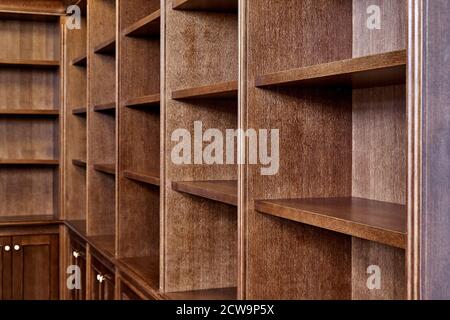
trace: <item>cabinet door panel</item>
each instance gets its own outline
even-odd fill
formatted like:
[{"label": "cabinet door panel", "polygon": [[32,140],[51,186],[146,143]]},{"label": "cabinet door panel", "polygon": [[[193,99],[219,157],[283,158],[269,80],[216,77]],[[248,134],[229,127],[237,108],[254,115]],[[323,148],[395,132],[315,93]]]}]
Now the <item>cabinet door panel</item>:
[{"label": "cabinet door panel", "polygon": [[49,235],[40,235],[36,236],[12,237],[13,249],[12,257],[13,261],[13,299],[20,300],[49,300],[58,299],[59,295],[58,284],[58,237]]},{"label": "cabinet door panel", "polygon": [[11,241],[12,241],[10,237],[0,237],[0,300],[12,300],[12,261],[11,248],[9,251],[5,251],[5,246],[11,246]]}]

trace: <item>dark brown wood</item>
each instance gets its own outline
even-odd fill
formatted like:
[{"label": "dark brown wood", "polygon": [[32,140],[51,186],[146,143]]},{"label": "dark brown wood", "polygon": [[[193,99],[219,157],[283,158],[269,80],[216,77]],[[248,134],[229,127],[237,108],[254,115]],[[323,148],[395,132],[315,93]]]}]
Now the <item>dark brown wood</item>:
[{"label": "dark brown wood", "polygon": [[115,37],[113,37],[101,43],[94,47],[94,53],[98,54],[109,55],[115,55],[116,51],[116,41]]},{"label": "dark brown wood", "polygon": [[134,108],[141,108],[147,110],[153,110],[156,108],[147,108],[150,107],[159,107],[160,103],[160,94],[152,94],[154,95],[149,95],[141,97],[130,99],[126,101],[124,105],[127,107]]},{"label": "dark brown wood", "polygon": [[12,300],[12,280],[13,276],[12,265],[12,251],[10,250],[8,251],[4,250],[4,246],[11,246],[12,241],[11,237],[0,237],[0,300]]},{"label": "dark brown wood", "polygon": [[0,109],[0,116],[46,116],[57,117],[61,114],[59,110],[51,109]]},{"label": "dark brown wood", "polygon": [[114,102],[108,102],[110,103],[106,103],[95,105],[94,104],[93,110],[96,112],[115,112],[116,108],[116,103]]},{"label": "dark brown wood", "polygon": [[237,98],[238,90],[238,85],[237,81],[226,82],[198,87],[173,91],[172,94],[172,99],[176,100],[191,99],[218,99],[233,98]]},{"label": "dark brown wood", "polygon": [[87,108],[85,107],[82,107],[78,108],[72,109],[72,114],[75,115],[82,116],[86,116],[87,112]]},{"label": "dark brown wood", "polygon": [[205,11],[222,12],[226,12],[237,13],[238,9],[238,0],[173,0],[173,9],[180,10],[194,10]]},{"label": "dark brown wood", "polygon": [[59,68],[60,64],[59,61],[49,60],[35,60],[17,59],[19,60],[13,59],[0,59],[0,67],[5,68],[9,67],[14,68],[27,68],[50,69],[55,69]]},{"label": "dark brown wood", "polygon": [[91,261],[91,290],[90,298],[93,300],[114,300],[115,292],[115,276],[114,272],[97,257],[93,257]]},{"label": "dark brown wood", "polygon": [[83,168],[86,168],[87,166],[87,164],[85,160],[75,159],[73,159],[72,162],[73,165]]},{"label": "dark brown wood", "polygon": [[87,257],[86,244],[80,239],[73,234],[70,234],[69,245],[69,250],[68,254],[70,263],[70,265],[79,267],[81,274],[81,288],[79,289],[75,288],[70,290],[70,294],[71,300],[86,300],[86,281],[87,263],[86,259]]},{"label": "dark brown wood", "polygon": [[61,223],[61,221],[53,215],[34,215],[30,216],[0,216],[0,226],[5,227],[30,226],[52,225]]},{"label": "dark brown wood", "polygon": [[0,159],[0,166],[6,166],[4,165],[13,166],[58,166],[59,164],[59,160],[55,160],[45,159],[47,160],[41,159]]},{"label": "dark brown wood", "polygon": [[396,84],[404,84],[406,81],[406,50],[384,53],[368,56],[349,59],[316,65],[269,74],[256,77],[255,86],[263,88],[267,87],[286,86],[308,87],[327,86],[349,86],[355,88],[361,88],[381,86]]},{"label": "dark brown wood", "polygon": [[138,173],[127,170],[123,172],[124,176],[129,179],[132,180],[157,186],[160,186],[160,181],[159,172],[149,173]]},{"label": "dark brown wood", "polygon": [[161,11],[159,10],[154,12],[143,18],[126,28],[122,31],[122,35],[126,36],[135,37],[159,37],[160,35]]},{"label": "dark brown wood", "polygon": [[255,209],[260,212],[333,231],[381,243],[401,248],[406,248],[406,206],[395,204],[358,198],[323,198],[319,199],[304,199],[255,201]]},{"label": "dark brown wood", "polygon": [[135,258],[123,258],[118,260],[117,264],[122,271],[126,271],[134,273],[148,285],[156,291],[159,289],[159,259],[155,259],[152,257],[137,257]]},{"label": "dark brown wood", "polygon": [[83,56],[77,58],[73,60],[72,61],[72,65],[77,66],[86,67],[87,65],[87,55],[83,55]]},{"label": "dark brown wood", "polygon": [[233,206],[237,206],[237,181],[197,181],[193,182],[172,182],[172,189],[176,191],[185,193],[228,204]]},{"label": "dark brown wood", "polygon": [[0,12],[0,19],[3,20],[12,20],[40,22],[58,22],[64,14],[36,13],[25,13],[19,12],[21,13],[13,12]]},{"label": "dark brown wood", "polygon": [[212,289],[192,291],[184,292],[166,293],[165,295],[168,299],[173,300],[225,300],[223,301],[236,300],[237,298],[237,288],[222,288],[220,289]]},{"label": "dark brown wood", "polygon": [[113,164],[94,164],[94,170],[104,173],[112,175],[114,175],[116,174],[115,165]]}]

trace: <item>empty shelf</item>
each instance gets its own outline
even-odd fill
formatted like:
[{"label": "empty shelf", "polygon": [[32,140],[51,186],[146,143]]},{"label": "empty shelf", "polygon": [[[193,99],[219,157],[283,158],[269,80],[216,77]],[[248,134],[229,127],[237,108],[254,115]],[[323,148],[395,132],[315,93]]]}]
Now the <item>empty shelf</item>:
[{"label": "empty shelf", "polygon": [[358,198],[325,198],[321,199],[305,199],[277,200],[255,201],[255,209],[259,212],[298,222],[380,243],[401,248],[406,248],[406,210],[405,206],[401,205]]},{"label": "empty shelf", "polygon": [[200,181],[196,182],[172,182],[172,189],[176,191],[185,193],[197,196],[216,201],[235,206],[237,206],[238,196],[237,185],[237,181]]},{"label": "empty shelf", "polygon": [[238,12],[238,0],[173,0],[173,9],[180,10],[191,10],[206,11],[236,13]]},{"label": "empty shelf", "polygon": [[115,112],[116,107],[116,103],[114,102],[109,102],[109,103],[94,105],[93,110],[96,112]]},{"label": "empty shelf", "polygon": [[132,180],[157,186],[160,186],[160,181],[159,172],[147,173],[139,173],[128,170],[124,171],[124,176],[129,179]]},{"label": "empty shelf", "polygon": [[77,66],[86,67],[87,65],[87,57],[85,54],[84,56],[77,58],[72,61],[72,65]]},{"label": "empty shelf", "polygon": [[59,224],[62,222],[53,215],[34,215],[32,216],[0,216],[0,226],[25,226],[40,225]]},{"label": "empty shelf", "polygon": [[86,220],[68,220],[66,221],[65,222],[66,226],[70,228],[72,231],[76,233],[84,239],[86,238]]},{"label": "empty shelf", "polygon": [[160,35],[161,12],[162,11],[158,10],[134,23],[125,29],[124,29],[122,33],[124,36],[139,37],[159,37]]},{"label": "empty shelf", "polygon": [[238,94],[238,81],[231,81],[227,82],[220,83],[204,86],[178,90],[172,92],[172,99],[177,100],[188,99],[211,98],[217,98],[221,99],[226,98],[237,98]]},{"label": "empty shelf", "polygon": [[155,94],[134,98],[129,100],[125,102],[125,106],[131,108],[140,108],[155,107],[159,107],[160,103],[160,94],[158,93],[159,94]]},{"label": "empty shelf", "polygon": [[324,86],[347,86],[355,88],[361,88],[399,84],[404,84],[406,81],[406,50],[397,51],[362,57],[322,64],[263,75],[256,78],[256,87],[294,86],[303,87]]},{"label": "empty shelf", "polygon": [[116,51],[116,41],[115,37],[113,37],[95,47],[94,48],[94,53],[108,55],[114,55]]},{"label": "empty shelf", "polygon": [[131,271],[141,278],[148,285],[155,291],[159,291],[159,260],[151,257],[133,257],[131,258],[122,258],[116,261],[120,269],[124,269],[129,272]]},{"label": "empty shelf", "polygon": [[12,160],[6,159],[0,159],[0,165],[17,165],[44,166],[58,166],[59,164],[59,160],[43,159],[10,159]]},{"label": "empty shelf", "polygon": [[87,166],[87,164],[85,160],[75,159],[72,160],[73,165],[84,168],[88,167]]},{"label": "empty shelf", "polygon": [[0,20],[11,20],[24,21],[45,22],[59,22],[61,17],[65,15],[65,13],[54,13],[34,12],[10,12],[4,11],[0,13]]},{"label": "empty shelf", "polygon": [[166,293],[165,295],[168,299],[173,300],[212,300],[216,301],[225,300],[237,300],[237,288],[228,288],[212,289],[192,291],[184,292]]},{"label": "empty shelf", "polygon": [[87,241],[98,251],[100,251],[101,254],[105,255],[106,258],[113,259],[115,255],[115,236],[113,235],[100,235],[98,236],[91,236],[87,237]]},{"label": "empty shelf", "polygon": [[94,164],[94,170],[107,174],[111,175],[115,175],[115,165],[113,164]]},{"label": "empty shelf", "polygon": [[72,113],[73,115],[84,116],[87,114],[87,108],[83,107],[79,107],[81,108],[76,108],[72,110]]},{"label": "empty shelf", "polygon": [[17,59],[19,60],[13,59],[0,59],[0,67],[11,67],[28,68],[49,69],[54,69],[59,68],[60,63],[58,62],[60,61],[50,60],[35,60]]},{"label": "empty shelf", "polygon": [[0,109],[0,116],[45,116],[58,117],[60,113],[59,110],[53,109],[40,109],[42,110],[34,109]]}]

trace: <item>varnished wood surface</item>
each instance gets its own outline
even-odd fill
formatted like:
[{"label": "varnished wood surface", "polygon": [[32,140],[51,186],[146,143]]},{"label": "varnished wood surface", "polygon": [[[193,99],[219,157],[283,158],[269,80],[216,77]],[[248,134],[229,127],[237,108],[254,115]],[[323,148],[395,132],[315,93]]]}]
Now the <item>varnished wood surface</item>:
[{"label": "varnished wood surface", "polygon": [[168,299],[173,300],[220,300],[222,301],[237,300],[237,288],[221,288],[217,289],[212,289],[182,292],[166,293],[165,295]]},{"label": "varnished wood surface", "polygon": [[256,87],[284,86],[296,86],[300,87],[323,86],[350,86],[354,88],[360,88],[380,86],[395,84],[404,84],[406,81],[406,50],[391,52],[368,56],[349,59],[279,72],[256,77]]},{"label": "varnished wood surface", "polygon": [[173,9],[180,10],[192,10],[207,11],[222,12],[237,13],[238,9],[238,0],[172,0]]},{"label": "varnished wood surface", "polygon": [[357,198],[325,198],[321,199],[305,199],[283,200],[255,201],[255,209],[260,212],[270,214],[275,216],[310,225],[381,243],[401,248],[406,248],[406,207],[401,205]]},{"label": "varnished wood surface", "polygon": [[130,99],[125,102],[125,106],[127,107],[134,108],[142,108],[148,109],[146,108],[153,110],[155,108],[147,108],[149,107],[155,107],[160,105],[160,100],[161,98],[159,93],[157,94],[148,95],[144,96]]},{"label": "varnished wood surface", "polygon": [[62,222],[54,215],[34,215],[32,216],[0,216],[0,226],[3,227],[31,226],[48,225],[60,224]]},{"label": "varnished wood surface", "polygon": [[96,236],[88,236],[87,239],[94,247],[94,248],[98,249],[101,253],[103,255],[111,261],[114,261],[115,251],[115,235],[100,235]]},{"label": "varnished wood surface", "polygon": [[160,35],[161,11],[158,10],[143,18],[131,25],[124,29],[122,32],[123,35],[133,37],[159,37]]},{"label": "varnished wood surface", "polygon": [[126,258],[118,259],[116,263],[121,270],[132,272],[139,276],[144,282],[156,291],[159,291],[159,259],[154,260],[154,257],[134,257],[132,258]]},{"label": "varnished wood surface", "polygon": [[83,168],[86,168],[87,166],[87,164],[85,160],[77,159],[73,159],[72,162],[73,165]]},{"label": "varnished wood surface", "polygon": [[42,22],[58,22],[63,15],[64,14],[56,14],[42,13],[34,12],[36,13],[14,12],[9,12],[3,11],[1,12],[0,13],[0,19],[3,20],[12,20]]},{"label": "varnished wood surface", "polygon": [[69,4],[71,0],[31,0],[33,1],[25,0],[2,0],[0,4],[0,11],[8,11],[19,12],[22,14],[31,13],[42,14],[46,14],[63,15],[65,12],[65,4]]},{"label": "varnished wood surface", "polygon": [[191,88],[173,91],[172,94],[172,99],[176,100],[191,99],[202,99],[209,98],[214,99],[237,98],[238,90],[238,85],[237,81],[229,81],[231,82],[226,82]]},{"label": "varnished wood surface", "polygon": [[72,60],[72,65],[76,66],[80,66],[85,67],[87,66],[87,55],[83,55],[83,56],[76,58]]},{"label": "varnished wood surface", "polygon": [[26,165],[35,166],[58,166],[59,164],[59,160],[45,159],[0,159],[0,166],[3,165],[10,165],[15,166],[13,165],[22,166],[28,166]]},{"label": "varnished wood surface", "polygon": [[24,68],[53,69],[59,68],[60,64],[59,61],[51,60],[38,60],[16,59],[0,59],[0,67]]},{"label": "varnished wood surface", "polygon": [[115,37],[108,39],[94,47],[94,53],[99,54],[110,55],[114,55],[116,51],[116,41]]},{"label": "varnished wood surface", "polygon": [[123,173],[126,178],[136,181],[153,185],[158,186],[160,186],[160,181],[159,172],[147,173],[141,173],[135,172],[128,170],[127,170],[123,172]]},{"label": "varnished wood surface", "polygon": [[94,164],[94,170],[104,173],[112,175],[115,175],[116,173],[115,169],[115,165],[113,164]]},{"label": "varnished wood surface", "polygon": [[87,112],[87,108],[85,107],[82,107],[78,108],[72,109],[72,113],[73,115],[86,116]]},{"label": "varnished wood surface", "polygon": [[196,181],[194,182],[173,182],[172,185],[173,190],[186,193],[197,196],[216,201],[231,205],[233,206],[237,206],[237,181]]},{"label": "varnished wood surface", "polygon": [[95,105],[94,104],[93,110],[97,112],[115,112],[116,108],[116,103],[114,102],[108,102],[110,103],[106,103]]},{"label": "varnished wood surface", "polygon": [[57,117],[60,115],[60,111],[55,109],[0,109],[0,116],[44,116]]},{"label": "varnished wood surface", "polygon": [[67,227],[74,232],[84,240],[87,240],[86,225],[86,220],[65,220],[64,222]]}]

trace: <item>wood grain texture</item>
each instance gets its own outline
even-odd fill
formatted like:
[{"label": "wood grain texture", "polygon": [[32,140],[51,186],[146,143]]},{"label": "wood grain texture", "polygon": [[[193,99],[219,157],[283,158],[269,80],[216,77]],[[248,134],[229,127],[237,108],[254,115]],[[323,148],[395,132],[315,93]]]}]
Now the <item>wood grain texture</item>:
[{"label": "wood grain texture", "polygon": [[336,86],[350,86],[354,88],[359,88],[379,86],[394,84],[404,84],[406,80],[406,50],[400,50],[376,55],[372,55],[311,66],[258,76],[256,80],[256,87],[292,86],[303,87]]},{"label": "wood grain texture", "polygon": [[165,296],[170,300],[206,300],[206,301],[210,300],[214,301],[223,300],[236,300],[237,294],[236,295],[237,289],[235,288],[222,288],[220,289],[213,289],[193,291],[184,292],[166,293]]},{"label": "wood grain texture", "polygon": [[160,94],[156,94],[152,94],[140,97],[134,98],[128,99],[130,100],[125,101],[124,105],[127,107],[132,108],[142,108],[146,110],[155,110],[157,109],[153,107],[159,107],[161,98]]},{"label": "wood grain texture", "polygon": [[181,192],[193,195],[220,202],[234,206],[237,206],[237,181],[194,181],[192,182],[172,182],[172,189]]},{"label": "wood grain texture", "polygon": [[159,172],[155,173],[138,173],[130,171],[124,171],[124,176],[129,179],[132,180],[139,182],[145,183],[157,186],[160,186],[160,181]]},{"label": "wood grain texture", "polygon": [[198,87],[178,90],[172,91],[172,99],[176,100],[191,99],[195,99],[214,98],[218,99],[231,98],[237,98],[238,94],[238,85],[237,81],[232,81],[228,82],[220,83]]},{"label": "wood grain texture", "polygon": [[133,37],[158,37],[159,39],[160,33],[160,22],[161,12],[162,11],[158,10],[150,14],[124,29],[122,32],[123,35]]},{"label": "wood grain texture", "polygon": [[[285,1],[259,0],[247,2],[247,58],[245,80],[247,84],[247,101],[241,106],[246,128],[280,129],[280,169],[277,175],[262,177],[259,166],[246,165],[243,174],[246,178],[243,197],[247,200],[243,209],[246,232],[245,239],[246,282],[243,295],[248,299],[351,299],[351,237],[265,215],[254,211],[254,200],[271,199],[330,197],[347,197],[351,195],[351,145],[352,141],[351,112],[351,92],[347,90],[277,88],[273,90],[262,90],[254,87],[256,76],[352,58],[352,1],[327,1],[291,0]],[[336,15],[323,14],[324,12],[340,12]]]},{"label": "wood grain texture", "polygon": [[0,11],[16,11],[25,12],[48,13],[56,13],[60,14],[64,13],[65,9],[64,4],[68,1],[54,0],[35,0],[31,1],[27,0],[2,0],[0,3]]},{"label": "wood grain texture", "polygon": [[401,248],[406,248],[406,225],[405,206],[383,202],[367,200],[360,198],[324,198],[320,199],[305,199],[285,200],[257,201],[254,206],[257,211],[269,214],[286,219],[357,237]]},{"label": "wood grain texture", "polygon": [[43,110],[29,109],[0,109],[0,116],[37,116],[58,117],[60,113],[60,111],[59,110],[51,109],[46,110],[42,109]]},{"label": "wood grain texture", "polygon": [[220,12],[237,13],[238,9],[238,0],[172,0],[172,5],[173,9],[180,10],[192,10],[207,11]]},{"label": "wood grain texture", "polygon": [[233,165],[190,165],[176,166],[171,161],[171,151],[175,143],[171,141],[171,133],[178,128],[185,128],[193,134],[193,122],[202,120],[204,128],[233,129],[237,128],[237,100],[214,99],[182,101],[172,100],[172,91],[184,88],[196,88],[213,84],[234,81],[238,78],[238,23],[236,14],[211,13],[192,11],[173,10],[171,1],[166,1],[163,22],[165,32],[163,66],[165,77],[163,81],[164,95],[162,99],[161,115],[164,120],[164,167],[165,182],[163,186],[164,198],[164,209],[162,219],[164,230],[164,265],[162,278],[165,282],[162,291],[169,292],[235,287],[237,283],[237,220],[236,207],[178,192],[172,189],[172,181],[237,180],[237,167]]}]

